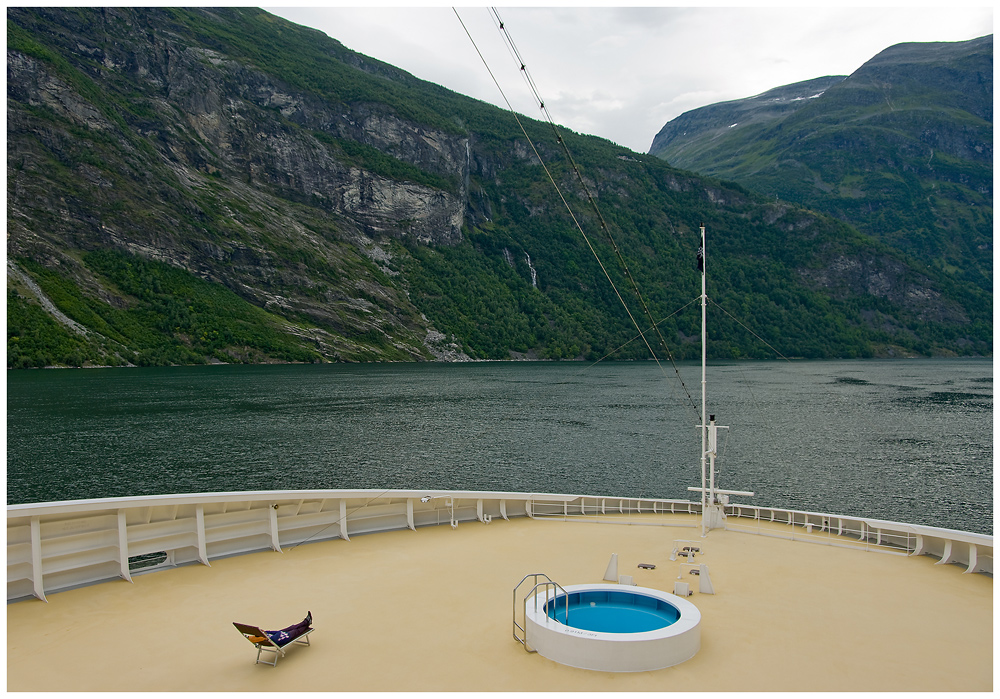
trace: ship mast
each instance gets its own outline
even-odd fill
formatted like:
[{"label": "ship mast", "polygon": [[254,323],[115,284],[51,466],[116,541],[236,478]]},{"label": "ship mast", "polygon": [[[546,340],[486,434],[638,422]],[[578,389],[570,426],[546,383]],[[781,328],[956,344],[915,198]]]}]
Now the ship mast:
[{"label": "ship mast", "polygon": [[717,451],[717,427],[715,423],[715,416],[707,414],[707,277],[706,273],[707,263],[705,228],[703,223],[700,227],[701,243],[698,252],[698,266],[701,273],[701,318],[702,322],[701,337],[701,385],[702,393],[701,428],[701,487],[702,537],[706,536],[709,530],[724,527],[725,514],[720,504],[715,485],[715,459]]},{"label": "ship mast", "polygon": [[707,399],[707,381],[706,376],[707,354],[707,312],[705,236],[705,227],[703,223],[700,227],[700,246],[698,252],[698,266],[701,273],[701,421],[701,499],[702,525],[702,537],[707,534],[706,514],[708,510],[709,497],[710,493],[706,488],[706,462],[708,442]]},{"label": "ship mast", "polygon": [[718,429],[728,429],[728,427],[715,425],[715,416],[707,414],[707,294],[706,275],[707,259],[705,241],[705,227],[703,223],[700,227],[701,244],[698,250],[698,268],[701,273],[701,307],[702,321],[701,344],[702,353],[701,376],[702,395],[701,426],[701,488],[688,488],[689,491],[701,491],[702,537],[706,536],[710,529],[725,528],[725,519],[724,504],[728,502],[728,495],[753,496],[753,492],[722,490],[716,489],[715,476],[715,461],[717,454],[717,437]]}]

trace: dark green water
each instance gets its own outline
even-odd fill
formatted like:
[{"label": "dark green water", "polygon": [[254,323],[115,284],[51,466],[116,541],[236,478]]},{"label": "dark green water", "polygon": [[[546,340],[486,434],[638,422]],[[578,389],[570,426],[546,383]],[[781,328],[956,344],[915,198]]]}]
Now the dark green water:
[{"label": "dark green water", "polygon": [[[307,488],[415,488],[575,493],[693,499],[686,487],[700,485],[699,446],[700,366],[680,365],[686,389],[651,363],[476,363],[456,364],[334,365],[23,371],[7,372],[7,499],[12,503],[149,494]],[[752,504],[906,521],[986,533],[992,533],[992,360],[951,359],[717,364],[709,367],[709,409],[729,431],[720,431],[719,487],[757,492]]]}]

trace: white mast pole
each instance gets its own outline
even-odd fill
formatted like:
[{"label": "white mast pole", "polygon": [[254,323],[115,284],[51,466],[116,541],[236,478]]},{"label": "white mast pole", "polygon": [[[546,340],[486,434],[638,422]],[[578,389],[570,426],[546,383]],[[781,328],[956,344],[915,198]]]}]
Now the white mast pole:
[{"label": "white mast pole", "polygon": [[708,492],[706,488],[706,455],[708,447],[708,431],[706,385],[707,337],[706,317],[707,318],[706,270],[705,227],[703,223],[700,227],[701,241],[700,253],[701,271],[701,300],[702,330],[701,339],[702,361],[701,383],[702,391],[702,409],[701,413],[702,421],[701,472],[702,533],[703,537],[707,535],[706,518],[708,507]]},{"label": "white mast pole", "polygon": [[705,250],[705,227],[703,223],[700,227],[701,237],[701,245],[698,250],[698,266],[702,276],[702,291],[701,295],[702,315],[702,410],[701,414],[702,422],[700,426],[702,435],[701,470],[701,488],[688,487],[689,492],[700,490],[702,510],[702,537],[706,537],[709,530],[724,527],[725,514],[724,503],[728,502],[728,495],[754,496],[751,492],[716,489],[715,476],[715,462],[717,454],[717,430],[730,428],[716,425],[714,415],[708,415],[707,408],[707,290],[706,282],[707,256]]}]

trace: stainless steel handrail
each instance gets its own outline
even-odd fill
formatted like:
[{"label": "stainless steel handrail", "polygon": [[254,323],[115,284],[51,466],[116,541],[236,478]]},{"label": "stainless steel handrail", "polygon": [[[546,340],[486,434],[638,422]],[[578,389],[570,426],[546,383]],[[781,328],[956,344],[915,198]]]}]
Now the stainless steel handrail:
[{"label": "stainless steel handrail", "polygon": [[[522,615],[526,614],[526,605],[529,597],[535,595],[535,608],[537,612],[537,592],[540,587],[547,589],[551,586],[553,590],[552,599],[556,599],[558,591],[562,591],[564,597],[566,601],[566,621],[568,625],[569,595],[563,587],[543,573],[526,574],[513,590],[512,597],[513,638],[522,644],[527,652],[531,653],[538,652],[529,647],[527,640],[526,619],[523,626],[517,623],[517,591],[529,577],[533,579],[534,585],[527,595],[523,597],[521,605]],[[545,578],[544,582],[537,582],[539,577]],[[518,636],[518,629],[523,633],[523,638]]]}]

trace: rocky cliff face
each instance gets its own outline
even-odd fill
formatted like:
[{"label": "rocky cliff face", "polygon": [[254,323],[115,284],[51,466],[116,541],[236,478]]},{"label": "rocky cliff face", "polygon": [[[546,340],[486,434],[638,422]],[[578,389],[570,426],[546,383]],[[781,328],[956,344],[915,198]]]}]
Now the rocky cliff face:
[{"label": "rocky cliff face", "polygon": [[[278,82],[271,76],[205,48],[189,46],[159,31],[152,42],[146,38],[153,28],[140,26],[128,10],[102,10],[99,26],[81,26],[73,37],[74,51],[99,65],[99,80],[129,84],[144,95],[147,111],[135,126],[141,135],[155,144],[160,163],[171,167],[181,180],[222,172],[243,174],[246,184],[328,202],[329,208],[346,214],[371,232],[411,235],[439,244],[460,241],[470,159],[468,138],[444,133],[382,113],[363,104],[334,105]],[[11,97],[27,107],[45,107],[80,127],[125,138],[118,127],[37,59],[13,52],[7,63]],[[400,187],[392,180],[344,163],[315,134],[360,142],[425,171],[456,177],[461,184],[452,193],[417,184]],[[130,31],[111,42],[93,40],[120,22]]]},{"label": "rocky cliff face", "polygon": [[[99,283],[63,249],[67,241],[83,250],[112,246],[190,270],[206,279],[222,282],[253,303],[282,312],[299,312],[338,336],[376,328],[411,356],[429,356],[421,341],[430,329],[393,281],[389,253],[377,240],[411,238],[425,244],[453,244],[461,241],[471,160],[469,138],[408,121],[366,103],[335,104],[282,82],[270,74],[164,30],[169,19],[159,13],[110,8],[79,15],[11,10],[12,19],[50,36],[73,62],[59,65],[26,51],[8,50],[8,159],[13,171],[9,190],[8,255],[36,257],[67,268],[82,285]],[[345,155],[340,142],[358,144],[454,184],[446,188],[386,176]],[[315,263],[290,264],[276,256],[272,240],[278,239]],[[344,339],[330,337],[323,354],[335,358],[345,355],[332,347]],[[108,98],[129,100],[123,120]],[[330,222],[312,221],[318,211],[327,212]],[[67,179],[80,197],[65,197]],[[52,182],[56,167],[63,182]]]},{"label": "rocky cliff face", "polygon": [[[253,9],[11,8],[8,12],[8,313],[8,354],[24,365],[44,363],[44,352],[23,350],[43,322],[34,307],[62,326],[66,357],[123,362],[389,360],[584,356],[620,345],[631,336],[620,307],[593,272],[593,258],[576,237],[538,167],[537,158],[509,116],[343,48],[338,42]],[[598,140],[572,135],[588,188],[620,224],[625,254],[645,261],[664,315],[686,302],[687,288],[668,281],[689,276],[696,221],[708,218],[728,233],[718,258],[745,277],[768,280],[747,310],[785,317],[818,310],[799,301],[778,309],[771,289],[795,286],[813,305],[827,303],[815,292],[844,300],[837,313],[854,313],[859,292],[895,304],[886,312],[969,325],[961,304],[891,255],[871,254],[859,238],[806,211],[763,204],[739,187],[686,174]],[[573,200],[586,201],[556,143],[535,144]],[[826,356],[816,341],[804,340],[792,353]],[[897,321],[903,339],[916,335],[903,319]],[[744,292],[733,284],[719,292],[734,299]],[[678,325],[672,338],[692,335]],[[867,323],[857,312],[850,323]]]}]

